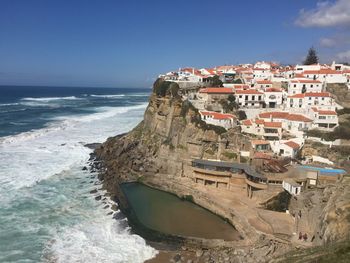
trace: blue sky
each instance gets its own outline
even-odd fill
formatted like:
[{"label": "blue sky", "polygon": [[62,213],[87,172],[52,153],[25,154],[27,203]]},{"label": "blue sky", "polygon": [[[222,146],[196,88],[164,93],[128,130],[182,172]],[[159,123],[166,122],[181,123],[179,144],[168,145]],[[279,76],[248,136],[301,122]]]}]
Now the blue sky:
[{"label": "blue sky", "polygon": [[333,59],[350,60],[350,20],[347,16],[350,12],[350,0],[336,0],[325,3],[314,0],[308,0],[224,1],[189,0],[167,1],[149,0],[145,1],[91,0],[58,1],[22,0],[0,0],[0,84],[23,85],[86,86],[117,87],[149,87],[158,74],[184,66],[207,67],[224,64],[250,63],[259,60],[270,60],[286,63],[300,63],[311,45],[316,46],[322,62],[328,62]]}]

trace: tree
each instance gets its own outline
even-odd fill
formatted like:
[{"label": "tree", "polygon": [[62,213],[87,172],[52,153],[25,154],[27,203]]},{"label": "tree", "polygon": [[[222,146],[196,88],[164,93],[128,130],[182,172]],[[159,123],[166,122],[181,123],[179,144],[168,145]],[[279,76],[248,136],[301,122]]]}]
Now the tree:
[{"label": "tree", "polygon": [[223,82],[220,80],[219,76],[216,75],[212,77],[209,77],[209,80],[211,84],[211,86],[216,87],[221,87],[223,86]]},{"label": "tree", "polygon": [[315,47],[311,47],[308,52],[307,56],[304,62],[304,65],[308,65],[317,64],[319,60],[315,49],[313,48]]}]

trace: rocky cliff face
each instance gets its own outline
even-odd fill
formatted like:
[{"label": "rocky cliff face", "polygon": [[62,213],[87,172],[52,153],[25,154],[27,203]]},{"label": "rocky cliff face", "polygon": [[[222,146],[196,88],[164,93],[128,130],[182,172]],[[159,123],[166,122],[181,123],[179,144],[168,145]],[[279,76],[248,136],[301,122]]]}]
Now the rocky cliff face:
[{"label": "rocky cliff face", "polygon": [[308,233],[310,238],[314,238],[313,243],[317,245],[324,245],[332,242],[346,240],[350,237],[350,177],[345,177],[342,182],[333,185],[329,185],[322,189],[315,189],[308,191],[296,198],[292,198],[289,207],[290,212],[297,215],[300,211],[301,218],[297,221],[298,228],[297,232]]},{"label": "rocky cliff face", "polygon": [[[249,150],[249,139],[235,130],[227,132],[222,128],[210,125],[200,120],[200,116],[197,110],[187,101],[183,101],[178,95],[173,93],[175,83],[169,85],[167,82],[157,81],[155,85],[154,89],[150,97],[149,104],[145,112],[143,121],[135,128],[127,134],[110,138],[96,151],[98,157],[103,159],[108,171],[104,175],[104,185],[112,194],[115,190],[116,184],[125,181],[134,180],[142,176],[146,177],[155,173],[170,175],[174,177],[186,177],[191,175],[191,171],[190,167],[192,158],[209,158],[213,159],[220,158],[223,160],[237,160],[240,150]],[[159,87],[167,86],[165,92],[156,92]]]}]

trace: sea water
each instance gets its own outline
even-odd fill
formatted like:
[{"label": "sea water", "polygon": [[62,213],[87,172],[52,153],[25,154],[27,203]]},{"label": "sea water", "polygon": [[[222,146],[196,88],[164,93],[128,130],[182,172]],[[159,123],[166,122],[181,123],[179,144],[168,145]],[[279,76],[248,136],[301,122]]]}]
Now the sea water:
[{"label": "sea water", "polygon": [[[148,101],[150,89],[112,89],[90,88],[36,87],[2,87],[0,89],[0,262],[143,262],[156,254],[155,250],[146,244],[141,237],[131,233],[125,219],[121,220],[114,219],[111,208],[112,201],[106,199],[96,200],[95,196],[103,194],[100,184],[89,171],[83,170],[92,150],[84,146],[85,144],[105,141],[108,137],[129,131],[141,120]],[[98,193],[90,194],[96,188]]]}]

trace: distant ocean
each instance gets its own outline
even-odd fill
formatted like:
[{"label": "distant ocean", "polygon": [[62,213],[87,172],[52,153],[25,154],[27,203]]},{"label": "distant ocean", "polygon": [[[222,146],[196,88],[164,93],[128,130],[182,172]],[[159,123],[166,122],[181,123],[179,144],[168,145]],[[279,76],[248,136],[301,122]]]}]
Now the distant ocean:
[{"label": "distant ocean", "polygon": [[95,200],[90,191],[96,188],[100,188],[90,176],[89,172],[81,170],[86,164],[91,150],[83,146],[88,143],[104,142],[107,138],[130,130],[142,119],[147,103],[150,90],[146,89],[78,88],[50,87],[14,87],[0,86],[0,262],[141,262],[152,257],[156,253],[154,249],[148,246],[142,238],[133,234],[123,220],[117,220],[108,215],[110,208],[103,209],[107,205]]}]

